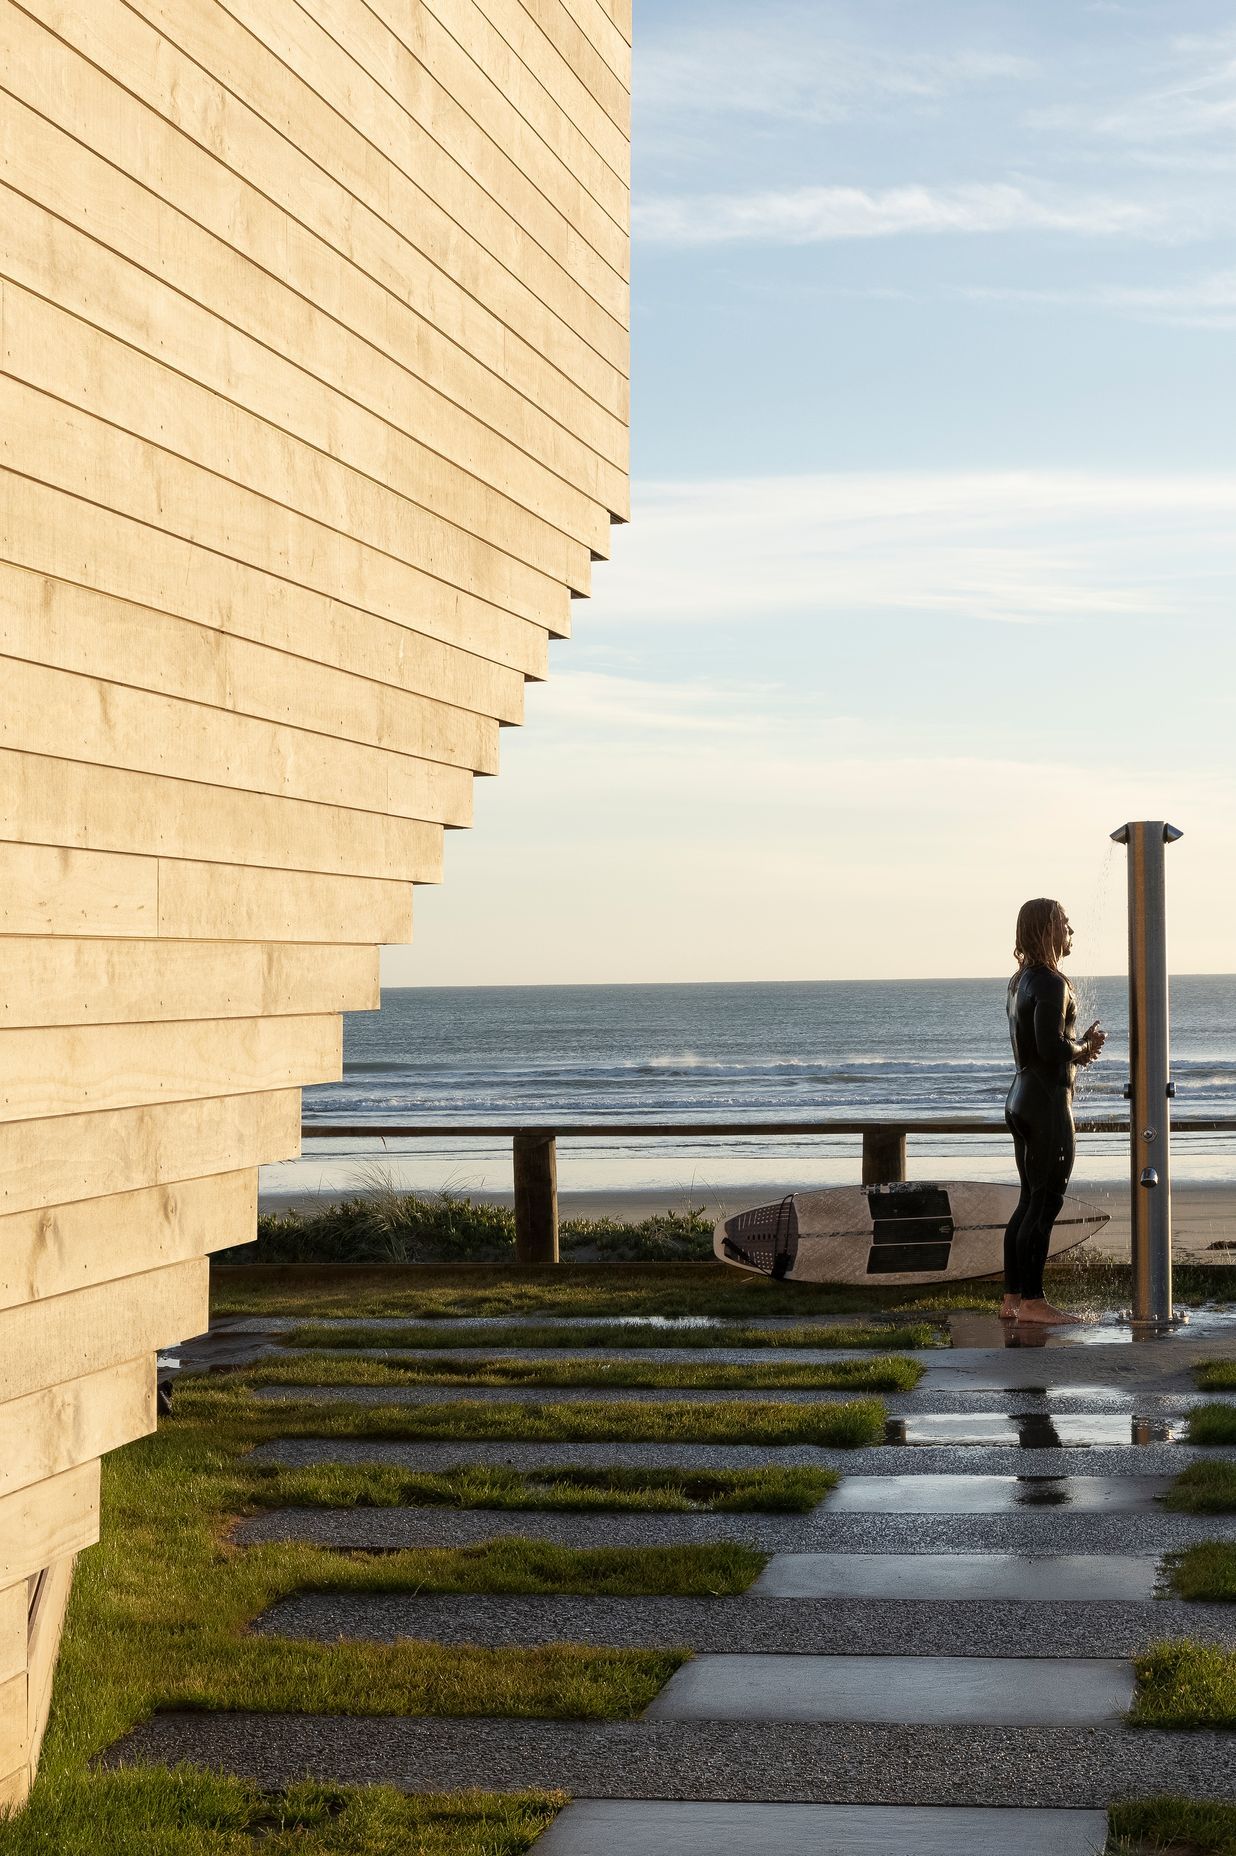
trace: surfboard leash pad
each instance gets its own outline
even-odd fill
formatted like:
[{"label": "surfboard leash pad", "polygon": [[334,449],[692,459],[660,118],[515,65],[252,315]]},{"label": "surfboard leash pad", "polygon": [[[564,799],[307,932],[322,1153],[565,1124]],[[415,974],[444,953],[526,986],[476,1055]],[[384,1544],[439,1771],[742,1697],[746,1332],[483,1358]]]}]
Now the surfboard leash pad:
[{"label": "surfboard leash pad", "polygon": [[780,1280],[791,1270],[798,1249],[799,1229],[795,1195],[790,1193],[778,1205],[758,1207],[726,1220],[723,1243],[726,1254],[731,1259]]}]

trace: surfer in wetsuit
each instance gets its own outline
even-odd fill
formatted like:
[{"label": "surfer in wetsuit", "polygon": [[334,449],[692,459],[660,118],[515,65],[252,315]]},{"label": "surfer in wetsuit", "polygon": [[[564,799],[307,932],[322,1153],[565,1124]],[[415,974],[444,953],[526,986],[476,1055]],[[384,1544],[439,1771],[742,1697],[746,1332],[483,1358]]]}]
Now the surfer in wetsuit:
[{"label": "surfer in wetsuit", "polygon": [[1043,1277],[1053,1226],[1063,1204],[1076,1153],[1071,1094],[1077,1067],[1097,1060],[1107,1037],[1097,1020],[1077,1039],[1075,994],[1058,965],[1072,950],[1072,929],[1061,903],[1040,897],[1025,904],[1017,917],[1015,952],[1018,967],[1008,986],[1007,1009],[1016,1073],[1007,1099],[1005,1117],[1013,1138],[1021,1192],[1004,1241],[1005,1291],[1000,1318],[1027,1323],[1075,1321],[1043,1298]]}]

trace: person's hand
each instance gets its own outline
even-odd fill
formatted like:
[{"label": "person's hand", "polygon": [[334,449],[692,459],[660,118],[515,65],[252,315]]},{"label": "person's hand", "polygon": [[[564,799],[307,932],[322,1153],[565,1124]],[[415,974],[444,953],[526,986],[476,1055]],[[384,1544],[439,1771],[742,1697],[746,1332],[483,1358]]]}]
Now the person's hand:
[{"label": "person's hand", "polygon": [[1106,1042],[1108,1035],[1101,1025],[1100,1021],[1096,1020],[1086,1029],[1081,1040],[1087,1049],[1086,1063],[1094,1062],[1100,1055]]}]

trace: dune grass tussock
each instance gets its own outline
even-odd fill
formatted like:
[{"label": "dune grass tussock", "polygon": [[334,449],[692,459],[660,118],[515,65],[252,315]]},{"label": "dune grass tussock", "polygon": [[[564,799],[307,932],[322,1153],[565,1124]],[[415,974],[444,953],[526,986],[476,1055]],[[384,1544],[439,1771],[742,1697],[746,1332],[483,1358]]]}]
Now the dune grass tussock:
[{"label": "dune grass tussock", "polygon": [[1218,1541],[1203,1541],[1168,1555],[1164,1563],[1164,1570],[1173,1593],[1180,1598],[1203,1602],[1236,1603],[1236,1542]]},{"label": "dune grass tussock", "polygon": [[1135,1726],[1170,1729],[1230,1729],[1236,1726],[1236,1652],[1190,1640],[1159,1644],[1135,1662],[1137,1689],[1129,1720]]},{"label": "dune grass tussock", "polygon": [[0,1856],[256,1856],[446,1856],[523,1856],[566,1801],[561,1794],[406,1796],[384,1786],[345,1790],[303,1783],[273,1794],[244,1781],[182,1767],[173,1771],[149,1769],[84,1774],[63,1772],[41,1777],[30,1805],[19,1815],[0,1821]]},{"label": "dune grass tussock", "polygon": [[1186,1439],[1189,1443],[1202,1446],[1220,1446],[1236,1444],[1236,1404],[1213,1402],[1194,1407],[1188,1414]]},{"label": "dune grass tussock", "polygon": [[946,1342],[940,1326],[926,1323],[838,1324],[766,1328],[734,1323],[702,1328],[637,1327],[619,1324],[578,1327],[558,1325],[505,1326],[499,1322],[475,1330],[425,1323],[396,1327],[309,1324],[279,1337],[289,1347],[316,1350],[347,1349],[444,1350],[477,1348],[602,1350],[673,1349],[720,1349],[909,1350],[933,1348]]},{"label": "dune grass tussock", "polygon": [[266,1406],[277,1417],[278,1435],[288,1438],[345,1438],[407,1442],[424,1441],[467,1442],[471,1441],[688,1444],[811,1445],[841,1449],[869,1446],[883,1441],[886,1413],[881,1400],[870,1398],[833,1404],[724,1400],[706,1403],[684,1401],[509,1404],[478,1399],[430,1405],[341,1405],[288,1401]]},{"label": "dune grass tussock", "polygon": [[764,1468],[747,1472],[601,1468],[573,1468],[519,1472],[501,1466],[475,1465],[437,1474],[404,1470],[393,1465],[319,1465],[298,1469],[272,1468],[254,1484],[254,1499],[271,1508],[318,1507],[333,1508],[431,1506],[494,1510],[625,1511],[656,1513],[810,1512],[836,1486],[840,1476],[832,1470]]},{"label": "dune grass tussock", "polygon": [[246,1371],[246,1383],[255,1386],[459,1386],[463,1387],[506,1386],[561,1388],[604,1387],[643,1389],[910,1391],[919,1381],[923,1370],[919,1362],[901,1357],[880,1357],[823,1364],[789,1360],[738,1365],[709,1361],[682,1364],[592,1355],[545,1360],[411,1356],[407,1361],[333,1352],[275,1360]]},{"label": "dune grass tussock", "polygon": [[1163,1506],[1173,1511],[1206,1514],[1223,1514],[1236,1512],[1236,1464],[1223,1459],[1195,1461],[1175,1477],[1167,1492],[1159,1498]]}]

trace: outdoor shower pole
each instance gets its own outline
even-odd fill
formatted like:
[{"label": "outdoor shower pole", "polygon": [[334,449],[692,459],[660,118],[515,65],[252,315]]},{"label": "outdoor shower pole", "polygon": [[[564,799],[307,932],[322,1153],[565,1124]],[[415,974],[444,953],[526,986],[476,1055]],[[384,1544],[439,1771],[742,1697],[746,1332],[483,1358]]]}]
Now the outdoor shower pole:
[{"label": "outdoor shower pole", "polygon": [[1175,1090],[1170,1079],[1168,974],[1166,948],[1165,847],[1183,834],[1165,821],[1129,822],[1110,835],[1128,850],[1130,1120],[1133,1322],[1165,1325],[1173,1320],[1172,1286],[1170,1164],[1170,1103]]}]

